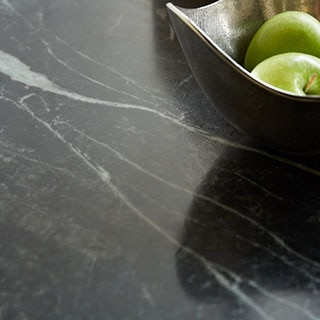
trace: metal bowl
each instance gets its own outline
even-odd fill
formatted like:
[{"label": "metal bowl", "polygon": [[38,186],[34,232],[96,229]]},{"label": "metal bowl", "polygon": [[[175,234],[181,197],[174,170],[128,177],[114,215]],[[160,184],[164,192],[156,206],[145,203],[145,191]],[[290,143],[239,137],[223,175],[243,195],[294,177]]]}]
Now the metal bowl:
[{"label": "metal bowl", "polygon": [[169,3],[167,5],[171,21],[178,39],[195,78],[209,100],[231,124],[266,145],[275,149],[290,153],[301,154],[320,153],[320,97],[301,97],[275,89],[253,78],[243,66],[245,53],[251,39],[262,23],[277,13],[290,10],[297,10],[307,12],[319,19],[320,15],[320,0],[220,0],[216,2],[200,8],[182,8]]}]

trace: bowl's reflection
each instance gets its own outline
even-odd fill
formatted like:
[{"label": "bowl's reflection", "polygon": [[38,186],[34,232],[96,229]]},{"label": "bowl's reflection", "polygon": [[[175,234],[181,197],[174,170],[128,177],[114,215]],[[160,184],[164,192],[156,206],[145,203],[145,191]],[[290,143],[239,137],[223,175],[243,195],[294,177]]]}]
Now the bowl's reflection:
[{"label": "bowl's reflection", "polygon": [[[318,193],[320,186],[319,178],[293,168],[289,169],[283,164],[264,159],[260,161],[248,156],[233,153],[232,157],[223,159],[212,168],[198,189],[189,210],[182,236],[182,245],[176,254],[176,265],[179,281],[188,295],[200,303],[216,305],[223,319],[260,319],[259,313],[269,313],[271,319],[309,319],[308,312],[319,314],[318,296],[320,288],[320,252],[318,246],[320,239],[319,213],[316,208],[320,201]],[[304,308],[307,301],[308,307]]]},{"label": "bowl's reflection", "polygon": [[236,127],[246,132],[261,142],[278,150],[300,154],[316,153],[320,152],[320,97],[300,97],[277,90],[254,79],[247,70],[242,67],[245,51],[254,33],[265,20],[277,13],[289,10],[303,10],[319,18],[319,0],[311,0],[260,1],[252,0],[236,1],[232,0],[222,0],[203,7],[190,9],[178,7],[172,4],[168,4],[169,13],[174,28],[182,48],[192,71],[202,90],[217,109]]}]

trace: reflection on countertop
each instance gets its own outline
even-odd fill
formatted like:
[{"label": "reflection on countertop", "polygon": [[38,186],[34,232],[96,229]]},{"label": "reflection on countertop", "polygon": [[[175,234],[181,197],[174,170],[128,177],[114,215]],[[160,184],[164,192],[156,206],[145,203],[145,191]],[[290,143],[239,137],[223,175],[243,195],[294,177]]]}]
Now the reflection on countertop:
[{"label": "reflection on countertop", "polygon": [[[319,192],[320,166],[317,158],[296,158],[271,151],[259,145],[227,123],[203,95],[193,78],[170,26],[164,1],[69,0],[61,1],[36,0],[32,1],[0,0],[1,45],[0,52],[1,121],[0,132],[0,320],[134,319],[216,319],[320,319],[320,309],[317,303],[319,295]],[[200,2],[174,2],[186,6]]]}]

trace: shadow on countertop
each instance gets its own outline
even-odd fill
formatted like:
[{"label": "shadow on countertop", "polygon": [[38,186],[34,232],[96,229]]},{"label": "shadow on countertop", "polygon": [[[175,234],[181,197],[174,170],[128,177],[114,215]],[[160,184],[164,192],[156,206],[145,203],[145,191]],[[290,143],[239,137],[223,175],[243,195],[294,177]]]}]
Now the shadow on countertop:
[{"label": "shadow on countertop", "polygon": [[273,319],[308,319],[311,314],[320,314],[320,308],[318,302],[320,291],[320,211],[320,177],[294,166],[287,162],[255,157],[248,153],[233,152],[222,156],[212,167],[196,191],[187,215],[181,241],[181,246],[176,253],[176,267],[178,280],[188,296],[200,303],[216,306],[215,320],[226,319],[263,319],[263,313]]}]

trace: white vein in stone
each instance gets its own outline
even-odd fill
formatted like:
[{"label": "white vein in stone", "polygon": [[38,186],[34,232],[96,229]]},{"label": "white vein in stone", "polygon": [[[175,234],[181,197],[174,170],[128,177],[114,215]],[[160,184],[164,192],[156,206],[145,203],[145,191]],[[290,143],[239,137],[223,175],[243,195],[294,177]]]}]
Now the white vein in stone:
[{"label": "white vein in stone", "polygon": [[7,75],[13,80],[24,84],[33,87],[78,101],[98,105],[103,105],[108,107],[138,110],[152,113],[170,121],[196,134],[200,134],[208,139],[226,146],[244,150],[259,154],[272,159],[286,164],[315,175],[320,176],[320,172],[316,170],[299,163],[280,157],[258,149],[243,145],[215,136],[211,136],[206,132],[187,125],[178,120],[159,111],[143,106],[114,102],[92,98],[68,90],[60,87],[50,80],[44,75],[33,71],[25,64],[15,57],[1,50],[0,51],[0,72]]},{"label": "white vein in stone", "polygon": [[82,136],[95,143],[107,149],[113,153],[121,160],[127,163],[131,166],[158,181],[165,184],[170,187],[181,191],[191,195],[198,198],[205,200],[226,211],[234,214],[244,220],[248,221],[252,225],[259,229],[269,236],[278,245],[289,253],[296,257],[317,267],[320,268],[320,264],[316,261],[307,257],[300,253],[296,251],[292,248],[282,239],[270,230],[265,227],[255,220],[251,218],[239,211],[212,198],[203,195],[192,191],[188,189],[175,184],[166,180],[159,176],[154,173],[147,170],[136,163],[128,159],[119,152],[110,146],[103,142],[101,142],[85,134],[84,133],[68,124],[72,129]]},{"label": "white vein in stone", "polygon": [[[206,131],[195,128],[183,123],[177,119],[174,118],[156,110],[141,106],[126,104],[124,104],[96,99],[85,97],[74,92],[74,96],[66,95],[67,97],[82,101],[83,98],[85,98],[86,102],[97,104],[102,104],[107,105],[110,107],[120,107],[131,108],[139,110],[151,112],[159,115],[166,119],[171,121],[180,126],[193,133],[202,135],[208,139],[217,143],[230,147],[247,151],[258,154],[271,159],[291,166],[318,176],[320,176],[320,171],[311,168],[295,161],[289,160],[287,159],[256,148],[254,148],[224,139],[220,137],[210,135],[210,133]],[[88,60],[101,66],[106,67],[106,66],[87,55],[75,49],[67,42],[63,40],[58,37],[56,37],[57,40],[69,46],[82,57]],[[116,73],[127,81],[133,82],[136,86],[137,84],[130,79],[112,69],[111,70]],[[65,89],[59,88],[64,92],[72,93]],[[50,91],[43,88],[39,88],[45,91]],[[54,93],[58,94],[62,94],[62,93],[55,92]],[[17,59],[15,57],[11,56],[13,59]],[[141,88],[145,90],[142,86],[138,86]],[[32,72],[28,66],[27,68]],[[78,99],[80,95],[81,99]],[[89,99],[91,101],[86,101]],[[22,63],[21,61],[18,62]]]},{"label": "white vein in stone", "polygon": [[[59,90],[50,91],[36,85],[33,85],[43,90],[66,96],[73,99],[96,104],[104,104],[108,106],[117,108],[121,107],[142,110],[152,112],[162,116],[167,119],[172,121],[193,133],[202,135],[213,141],[226,146],[251,152],[264,156],[277,161],[291,166],[318,176],[320,176],[320,171],[316,170],[297,162],[278,156],[269,153],[265,151],[240,144],[215,136],[210,135],[210,133],[189,126],[160,112],[156,112],[155,110],[140,106],[136,106],[128,104],[123,104],[96,99],[83,96],[58,87],[56,84],[50,83]],[[113,71],[127,81],[135,85],[144,91],[150,94],[150,92],[142,86],[138,85],[136,82],[122,74],[90,57],[72,46],[66,41],[56,36],[56,40],[68,46],[85,59]],[[17,15],[31,28],[35,30],[34,26],[19,13],[13,6],[13,5],[6,0],[1,0],[1,3],[8,7],[8,9]],[[1,58],[1,52],[7,57],[17,61],[25,69],[33,73],[29,67],[13,56],[7,54],[0,50],[0,60]],[[164,98],[157,97],[164,101],[166,101]],[[44,75],[38,74],[41,76],[46,78]],[[0,64],[0,73],[2,68]]]},{"label": "white vein in stone", "polygon": [[13,6],[10,4],[12,3],[10,3],[6,0],[1,0],[0,3],[6,7],[8,8],[6,9],[10,9],[8,10],[13,12],[14,10]]},{"label": "white vein in stone", "polygon": [[[192,127],[188,125],[183,123],[178,120],[163,114],[161,115],[167,119],[172,121],[178,125],[193,133],[202,135],[208,139],[217,143],[230,147],[247,151],[258,154],[271,159],[291,166],[318,176],[320,176],[320,171],[311,168],[295,161],[289,160],[285,158],[281,157],[259,149],[247,146],[234,142],[225,139],[220,137],[210,135],[210,133],[206,131]],[[150,92],[143,87],[139,85],[134,81],[126,76],[118,72],[112,68],[103,64],[84,53],[76,49],[67,42],[56,36],[56,40],[68,46],[73,50],[79,55],[83,57],[83,58],[109,70],[123,78],[125,80],[135,85],[150,94]],[[189,81],[192,76],[188,76],[183,82]],[[162,100],[167,103],[167,100],[160,98]]]},{"label": "white vein in stone", "polygon": [[[257,303],[241,290],[237,284],[231,282],[220,272],[204,257],[200,255],[189,247],[182,246],[178,241],[152,220],[145,215],[112,183],[110,175],[103,167],[99,167],[98,173],[103,181],[107,184],[112,191],[113,191],[114,195],[121,199],[124,204],[141,219],[158,232],[171,243],[176,246],[181,248],[199,260],[210,272],[214,276],[218,283],[228,291],[232,293],[241,300],[247,305],[251,308],[264,319],[269,320],[273,320]],[[103,178],[107,175],[107,179]]]},{"label": "white vein in stone", "polygon": [[307,318],[303,318],[305,319],[320,320],[320,318],[315,315],[314,313],[307,309],[302,307],[299,305],[288,300],[278,296],[264,289],[252,280],[249,280],[248,283],[250,286],[254,288],[262,294],[272,300],[278,303],[296,310],[301,313],[305,315]]},{"label": "white vein in stone", "polygon": [[129,104],[107,101],[85,96],[60,87],[50,80],[44,75],[33,71],[25,64],[15,57],[0,50],[0,72],[8,76],[11,80],[16,81],[28,86],[40,89],[43,91],[48,92],[69,98],[78,101],[91,104],[102,105],[109,107],[116,108],[131,109],[149,112],[160,116],[166,119],[171,120],[175,123],[179,123],[179,121],[168,116],[156,110],[146,107],[138,105]]},{"label": "white vein in stone", "polygon": [[246,280],[243,279],[232,271],[222,266],[211,263],[214,266],[219,270],[220,270],[228,274],[235,282],[238,285],[245,283],[252,287],[260,293],[271,300],[275,301],[276,303],[281,304],[290,308],[294,309],[303,314],[309,319],[314,320],[320,320],[315,314],[308,309],[301,306],[301,305],[294,303],[291,301],[287,299],[280,297],[277,295],[267,290],[266,290],[253,280],[252,279]]},{"label": "white vein in stone", "polygon": [[141,190],[134,185],[131,185],[127,184],[128,187],[135,192],[140,194],[144,199],[146,199],[156,206],[157,208],[161,208],[163,212],[166,212],[177,217],[179,222],[180,221],[186,219],[187,219],[194,222],[195,223],[200,224],[198,223],[200,222],[195,219],[188,219],[188,217],[185,217],[183,213],[182,215],[181,212],[176,211],[169,208],[162,203],[157,200],[153,197],[150,197],[148,193],[146,192],[141,192]]},{"label": "white vein in stone", "polygon": [[[125,91],[121,91],[106,84],[102,82],[92,78],[84,74],[73,68],[56,56],[56,55],[51,48],[49,42],[43,39],[39,32],[40,24],[39,28],[35,28],[26,18],[17,11],[13,5],[6,0],[2,0],[2,4],[4,4],[9,10],[20,18],[29,28],[35,32],[45,46],[49,54],[58,62],[69,69],[71,71],[91,82],[106,88],[113,91],[120,93],[140,101],[146,102],[150,104],[154,104],[154,102],[145,99],[140,97],[138,97]],[[69,44],[58,37],[55,39],[65,44]],[[88,56],[82,55],[82,57],[86,57],[88,60]],[[128,77],[124,80],[128,81]],[[101,65],[105,67],[102,63]],[[97,63],[97,61],[94,62]]]},{"label": "white vein in stone", "polygon": [[[219,266],[213,267],[216,265],[209,261],[203,256],[199,254],[190,248],[182,245],[174,238],[163,229],[142,213],[137,207],[132,204],[128,198],[111,182],[110,176],[107,172],[108,179],[107,182],[109,186],[113,191],[115,195],[121,199],[133,212],[159,232],[168,240],[183,250],[199,260],[215,278],[221,286],[234,294],[246,304],[258,313],[262,318],[271,320],[274,319],[270,316],[257,304],[247,295],[240,289],[239,284],[243,280],[238,276],[234,274],[234,273],[223,267],[220,268],[224,270],[223,271],[228,273],[231,277],[236,279],[236,281],[232,282],[225,277],[219,270]],[[285,305],[302,313],[312,320],[319,320],[320,318],[316,317],[311,311],[306,309],[287,300],[277,296],[260,287],[258,284],[251,280],[247,283],[261,293],[276,302]],[[102,167],[100,171],[104,170]]]},{"label": "white vein in stone", "polygon": [[127,83],[129,83],[138,88],[149,95],[156,101],[161,101],[166,103],[167,105],[167,99],[161,97],[150,92],[150,90],[145,87],[141,85],[136,81],[130,78],[124,74],[118,71],[114,68],[108,65],[102,63],[91,57],[85,53],[73,47],[71,44],[57,36],[54,38],[59,42],[70,48],[74,52],[85,60],[105,69],[110,72],[111,72],[116,75]]},{"label": "white vein in stone", "polygon": [[233,172],[219,167],[215,167],[216,170],[218,170],[229,173],[230,174],[236,176],[254,186],[259,189],[260,189],[265,193],[279,200],[284,200],[284,198],[275,194],[269,190],[253,180],[249,178],[248,178],[241,174],[237,172]]},{"label": "white vein in stone", "polygon": [[[68,141],[56,130],[48,123],[34,114],[32,110],[25,105],[20,102],[22,101],[17,102],[9,98],[1,97],[3,99],[12,102],[17,107],[28,113],[31,117],[42,125],[47,129],[59,140],[74,154],[92,171],[112,190],[113,194],[117,197],[133,212],[155,230],[161,234],[166,239],[177,247],[181,247],[181,244],[156,223],[145,215],[117,188],[115,184],[112,183],[112,179],[110,173],[101,166],[93,163],[87,155],[82,153],[81,150]],[[235,284],[230,282],[225,276],[216,269],[213,266],[206,258],[198,254],[198,253],[187,247],[182,246],[183,249],[191,254],[204,264],[204,265],[211,273],[222,287],[231,292],[256,312],[264,319],[269,320],[273,320],[273,318],[269,317],[266,312],[247,295]]]},{"label": "white vein in stone", "polygon": [[77,101],[97,105],[101,105],[113,108],[131,109],[135,110],[144,111],[154,114],[185,128],[188,127],[177,119],[159,111],[143,106],[131,104],[121,103],[103,100],[85,96],[63,88],[59,86],[50,80],[43,74],[32,71],[29,66],[28,66],[15,57],[0,50],[0,72],[10,77],[11,80],[16,81],[28,86],[40,89],[43,91],[48,92],[69,98]]},{"label": "white vein in stone", "polygon": [[[179,242],[153,221],[146,216],[112,183],[112,179],[109,173],[102,167],[94,163],[85,155],[79,149],[75,147],[69,142],[57,131],[53,129],[51,125],[35,115],[32,111],[23,104],[24,100],[21,99],[20,104],[10,99],[6,99],[16,104],[15,105],[29,113],[32,117],[34,119],[39,122],[58,138],[62,142],[81,160],[105,183],[106,183],[113,192],[115,196],[119,197],[127,207],[133,211],[138,216],[165,237],[170,242],[177,246],[181,245]],[[23,72],[19,74],[19,79],[23,81],[17,80],[7,69],[3,68],[3,62],[0,65],[1,70],[6,70],[7,72],[2,72],[10,76],[12,80],[21,82],[31,86],[37,87],[43,90],[68,97],[77,100],[85,102],[101,104],[101,100],[85,97],[61,88],[55,85],[44,76],[34,73],[28,69],[29,76],[24,79],[25,74]],[[207,260],[203,257],[188,247],[181,247],[191,254],[204,264],[222,286],[234,294],[255,311],[263,318],[268,320],[272,319],[266,312],[241,290],[237,284],[232,283]],[[259,291],[274,299],[274,297],[267,292],[258,287]],[[289,306],[304,312],[300,307],[290,303]],[[311,313],[305,313],[312,319],[318,319]],[[277,301],[288,305],[287,301],[277,299]],[[257,285],[254,282],[249,283],[257,289]],[[3,3],[8,1],[2,0]],[[196,195],[194,192],[190,194]],[[0,61],[1,57],[1,51],[0,54]]]},{"label": "white vein in stone", "polygon": [[301,265],[297,266],[294,262],[290,261],[288,257],[282,254],[279,254],[272,250],[255,241],[248,240],[248,239],[238,234],[233,235],[242,241],[246,242],[249,245],[264,251],[283,262],[285,264],[294,269],[298,272],[302,274],[307,278],[317,283],[320,283],[320,279],[311,274],[311,273],[302,266]]},{"label": "white vein in stone", "polygon": [[[76,178],[73,173],[72,173],[65,168],[61,168],[44,162],[34,158],[29,157],[22,153],[15,153],[10,150],[8,152],[14,156],[12,157],[20,158],[25,160],[31,163],[47,168],[51,170],[62,172],[62,173],[72,177],[75,178]],[[2,143],[4,142],[0,140],[0,145],[5,145]],[[2,155],[0,153],[0,160]]]},{"label": "white vein in stone", "polygon": [[[256,312],[264,319],[269,320],[273,320],[257,303],[240,289],[239,284],[243,281],[239,276],[224,267],[218,266],[209,261],[203,256],[199,254],[190,248],[182,245],[155,222],[149,218],[130,201],[113,183],[110,174],[102,166],[93,163],[87,155],[83,153],[71,143],[64,138],[58,131],[54,129],[51,125],[35,115],[33,111],[24,104],[22,99],[18,102],[3,96],[0,98],[11,102],[19,108],[25,111],[35,120],[40,123],[46,128],[58,139],[63,143],[90,169],[105,183],[107,184],[114,194],[116,196],[122,200],[124,204],[138,216],[170,242],[176,246],[181,248],[199,260],[215,278],[222,287],[231,292]],[[256,284],[256,283],[252,281],[248,283],[269,298],[302,312],[312,319],[316,319],[310,311],[281,298],[276,297]],[[219,269],[224,272],[228,273],[235,281],[233,282],[227,279]]]},{"label": "white vein in stone", "polygon": [[[225,139],[220,137],[210,135],[209,132],[192,127],[177,121],[176,123],[193,133],[202,135],[208,139],[220,144],[237,149],[243,150],[254,153],[258,154],[284,164],[288,165],[315,175],[320,176],[320,171],[311,168],[295,161],[289,160],[285,158],[281,157],[259,149],[247,146],[234,142]],[[64,44],[69,47],[80,56],[89,61],[102,67],[106,68],[121,77],[128,82],[133,84],[144,91],[150,94],[149,90],[142,86],[138,84],[133,80],[112,68],[103,64],[84,53],[78,50],[71,45],[66,41],[56,36],[56,40]],[[156,98],[160,99],[166,103],[169,102],[165,99],[157,96]],[[188,78],[184,80],[189,80]]]},{"label": "white vein in stone", "polygon": [[40,38],[42,42],[45,46],[49,54],[59,63],[75,74],[85,79],[90,82],[105,88],[107,89],[121,94],[132,98],[138,101],[145,102],[152,105],[155,103],[152,101],[150,101],[132,94],[125,91],[121,91],[106,84],[100,81],[88,76],[85,74],[73,68],[68,64],[57,56],[52,49],[49,43],[41,37]]},{"label": "white vein in stone", "polygon": [[13,13],[23,20],[25,24],[27,24],[30,28],[34,29],[33,25],[26,19],[25,18],[24,16],[20,14],[10,2],[6,0],[1,0],[1,4],[5,5],[9,11]]},{"label": "white vein in stone", "polygon": [[289,308],[297,310],[300,313],[304,314],[307,318],[304,319],[319,320],[320,320],[320,318],[318,317],[312,312],[308,309],[303,307],[302,306],[287,299],[280,297],[277,295],[265,289],[259,285],[253,280],[245,280],[240,277],[236,274],[228,269],[212,263],[210,262],[213,266],[228,274],[232,279],[234,279],[236,284],[239,285],[243,283],[245,283],[252,287],[260,293],[271,300],[272,300],[277,303],[285,306]]}]

